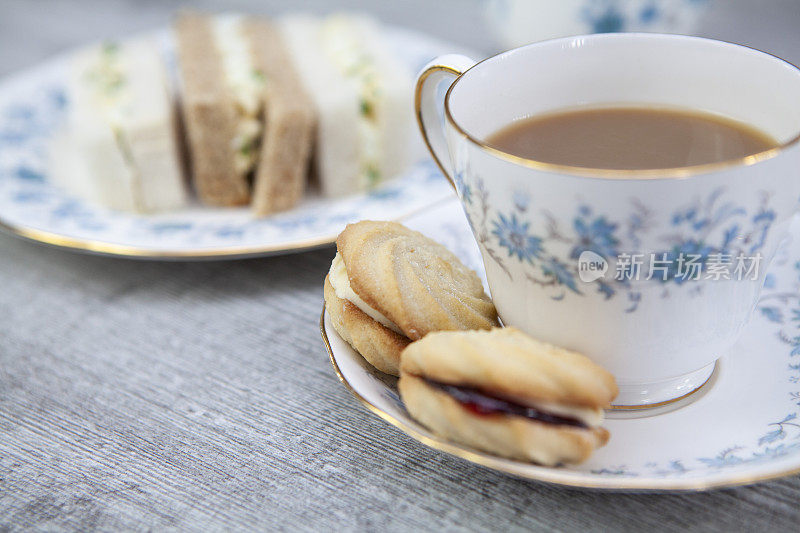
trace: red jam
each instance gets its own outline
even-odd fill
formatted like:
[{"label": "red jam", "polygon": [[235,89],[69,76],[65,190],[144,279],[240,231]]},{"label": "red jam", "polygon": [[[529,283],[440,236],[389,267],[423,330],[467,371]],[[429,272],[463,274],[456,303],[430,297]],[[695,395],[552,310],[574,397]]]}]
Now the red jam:
[{"label": "red jam", "polygon": [[449,395],[458,402],[466,409],[474,414],[485,416],[502,414],[522,417],[548,424],[564,425],[585,429],[589,427],[580,420],[570,417],[547,413],[535,408],[519,404],[485,394],[477,389],[441,383],[425,379],[427,384]]}]

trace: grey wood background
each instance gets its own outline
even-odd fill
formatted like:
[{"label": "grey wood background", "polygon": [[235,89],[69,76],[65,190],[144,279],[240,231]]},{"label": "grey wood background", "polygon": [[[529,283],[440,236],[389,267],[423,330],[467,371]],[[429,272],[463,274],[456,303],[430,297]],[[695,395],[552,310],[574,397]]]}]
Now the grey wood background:
[{"label": "grey wood background", "polygon": [[[712,493],[665,495],[593,493],[522,481],[429,450],[365,411],[338,382],[327,360],[318,332],[322,280],[334,252],[329,249],[293,256],[241,261],[185,264],[138,262],[74,254],[0,236],[0,530],[185,530],[276,529],[299,530],[517,530],[535,528],[559,530],[661,529],[797,530],[800,519],[800,477]],[[74,3],[49,0],[0,0],[0,73],[10,72],[87,40],[139,31],[167,23],[178,1],[94,0]],[[330,11],[332,5],[370,9],[387,20],[434,32],[454,42],[489,51],[492,47],[477,1],[265,1],[198,4],[208,7],[243,8],[272,14],[296,7]],[[742,42],[800,61],[800,4],[794,0],[750,1],[718,2],[701,33]]]}]

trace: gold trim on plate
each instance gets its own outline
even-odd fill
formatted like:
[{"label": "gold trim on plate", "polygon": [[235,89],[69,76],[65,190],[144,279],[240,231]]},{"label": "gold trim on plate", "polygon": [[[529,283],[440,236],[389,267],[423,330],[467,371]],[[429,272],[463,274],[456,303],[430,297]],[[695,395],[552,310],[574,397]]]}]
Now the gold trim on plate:
[{"label": "gold trim on plate", "polygon": [[86,252],[100,255],[138,259],[210,259],[239,258],[310,250],[331,244],[335,241],[335,236],[296,242],[289,245],[238,247],[219,248],[206,250],[199,249],[191,250],[164,250],[118,244],[109,242],[71,237],[48,231],[12,225],[0,220],[0,229],[11,235],[20,237],[26,240],[68,250]]},{"label": "gold trim on plate", "polygon": [[[96,240],[76,238],[44,230],[10,224],[0,219],[0,230],[12,235],[30,241],[68,250],[107,256],[135,259],[170,260],[205,260],[238,259],[276,255],[314,250],[334,243],[338,234],[336,233],[313,239],[302,240],[280,245],[250,246],[186,250],[164,250],[119,244]],[[392,220],[397,222],[401,222],[426,210],[434,208],[443,202],[451,200],[450,196],[420,207]]]},{"label": "gold trim on plate", "polygon": [[720,488],[746,485],[800,474],[800,466],[766,475],[744,476],[722,481],[684,480],[665,478],[656,482],[634,477],[621,478],[605,478],[587,473],[578,479],[565,476],[562,469],[545,467],[504,459],[466,448],[442,439],[424,434],[412,426],[384,411],[362,396],[347,380],[339,368],[329,340],[325,325],[325,309],[324,303],[320,319],[320,330],[322,339],[335,372],[341,382],[367,409],[419,442],[431,448],[479,465],[488,468],[526,479],[573,487],[607,491],[646,492],[697,492]]},{"label": "gold trim on plate", "polygon": [[[542,171],[588,178],[605,179],[683,179],[738,166],[748,166],[774,157],[800,142],[800,132],[792,138],[776,147],[743,157],[712,163],[674,168],[637,170],[623,169],[597,169],[544,162],[514,155],[495,148],[467,132],[462,126],[455,121],[450,108],[450,100],[453,90],[468,73],[484,63],[518,49],[512,50],[495,55],[478,62],[457,76],[446,92],[444,103],[445,118],[450,125],[463,137],[484,151],[500,159],[522,166]],[[747,46],[720,40],[689,36],[652,33],[638,34],[647,38],[666,37],[683,40],[688,39],[716,42],[735,47],[748,49],[781,61],[800,73],[800,67],[772,54]],[[587,37],[598,38],[594,35],[559,38],[529,44],[520,48],[536,47],[552,41],[582,39]],[[631,33],[619,34],[603,34],[600,38],[611,39],[617,38],[621,35],[632,35]],[[443,67],[453,71],[453,67]]]}]

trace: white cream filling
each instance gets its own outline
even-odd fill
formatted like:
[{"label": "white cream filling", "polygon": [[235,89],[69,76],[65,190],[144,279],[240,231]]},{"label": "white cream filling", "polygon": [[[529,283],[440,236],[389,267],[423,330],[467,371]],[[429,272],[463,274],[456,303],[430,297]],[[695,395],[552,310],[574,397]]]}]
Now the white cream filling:
[{"label": "white cream filling", "polygon": [[263,129],[260,117],[263,108],[264,74],[256,68],[250,43],[243,31],[242,16],[229,14],[216,17],[212,25],[215,45],[220,54],[225,80],[233,95],[238,115],[235,137],[231,145],[235,153],[235,170],[242,174],[246,174],[252,170],[256,163],[258,154],[258,143]]},{"label": "white cream filling", "polygon": [[604,410],[601,408],[592,408],[568,406],[549,402],[532,402],[528,401],[523,404],[528,405],[542,412],[576,419],[591,428],[598,427],[603,423],[604,417]]},{"label": "white cream filling", "polygon": [[391,321],[381,313],[370,306],[359,297],[351,287],[345,265],[338,251],[329,270],[329,279],[334,290],[338,298],[350,301],[363,312],[379,323],[399,334],[404,335],[402,331]]},{"label": "white cream filling", "polygon": [[360,188],[371,188],[382,181],[380,161],[382,157],[381,130],[377,115],[380,95],[380,74],[366,45],[359,38],[359,33],[354,25],[344,17],[333,16],[325,20],[321,27],[321,40],[327,55],[339,71],[352,86],[359,99],[359,118],[358,122],[359,150],[359,165],[360,169],[359,184]]}]

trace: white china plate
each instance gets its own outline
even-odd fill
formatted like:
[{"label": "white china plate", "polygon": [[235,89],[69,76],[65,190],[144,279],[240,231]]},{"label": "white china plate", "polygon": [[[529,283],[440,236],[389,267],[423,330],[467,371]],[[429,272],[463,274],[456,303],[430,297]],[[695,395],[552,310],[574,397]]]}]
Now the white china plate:
[{"label": "white china plate", "polygon": [[[796,219],[793,228],[794,239],[787,240],[778,253],[767,277],[764,291],[751,322],[733,350],[721,359],[711,380],[692,397],[668,410],[640,413],[638,418],[621,418],[614,412],[605,424],[611,433],[610,442],[582,465],[550,468],[504,459],[441,439],[413,420],[405,410],[396,390],[395,379],[372,369],[332,328],[329,317],[323,311],[321,331],[334,367],[340,379],[365,406],[418,441],[439,450],[485,466],[521,477],[558,484],[598,489],[642,491],[699,490],[753,483],[800,472],[800,289],[800,225]],[[479,253],[458,202],[448,201],[425,213],[411,217],[404,223],[442,242],[483,276],[483,268]]]},{"label": "white china plate", "polygon": [[[369,193],[338,199],[327,199],[310,195],[294,210],[261,219],[253,218],[247,208],[215,209],[198,206],[159,215],[138,215],[111,211],[79,200],[50,183],[48,149],[52,138],[61,126],[67,107],[64,84],[69,53],[0,81],[0,229],[36,241],[72,249],[119,256],[166,259],[228,258],[297,252],[331,243],[347,223],[369,218],[400,219],[453,195],[449,185],[419,144],[419,160],[409,171]],[[436,55],[458,48],[408,30],[388,27],[385,34],[400,58],[415,72]],[[171,49],[166,30],[157,33],[163,41],[168,57]],[[414,113],[410,100],[408,114]]]}]

